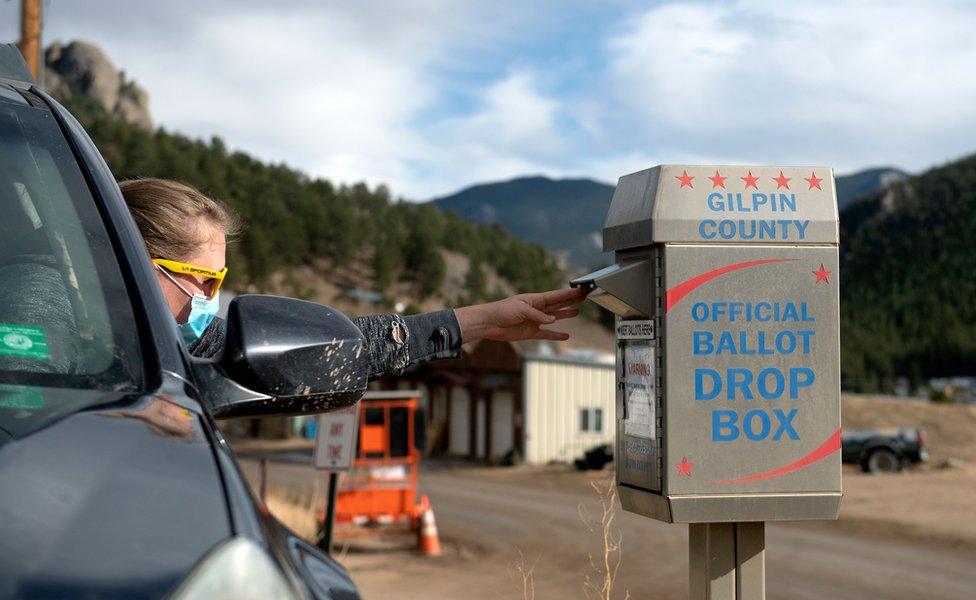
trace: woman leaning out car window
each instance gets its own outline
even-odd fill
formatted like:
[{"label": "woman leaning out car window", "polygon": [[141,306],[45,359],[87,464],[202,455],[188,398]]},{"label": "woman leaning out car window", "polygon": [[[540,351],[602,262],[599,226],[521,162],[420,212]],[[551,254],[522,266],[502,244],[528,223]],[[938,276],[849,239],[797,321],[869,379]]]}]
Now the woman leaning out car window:
[{"label": "woman leaning out car window", "polygon": [[[240,219],[222,202],[209,197],[189,185],[169,180],[144,178],[120,182],[123,195],[142,235],[162,292],[191,354],[200,357],[214,357],[221,353],[226,325],[217,315],[219,292],[229,272],[226,257],[226,242],[241,231]],[[453,358],[459,355],[461,344],[486,339],[509,341],[536,339],[567,340],[568,334],[542,328],[559,320],[577,316],[578,312],[573,306],[583,299],[585,292],[579,289],[562,289],[545,292],[520,294],[494,302],[407,316],[395,314],[366,316],[352,319],[365,335],[370,361],[370,379],[398,374],[411,364],[441,358]]]}]

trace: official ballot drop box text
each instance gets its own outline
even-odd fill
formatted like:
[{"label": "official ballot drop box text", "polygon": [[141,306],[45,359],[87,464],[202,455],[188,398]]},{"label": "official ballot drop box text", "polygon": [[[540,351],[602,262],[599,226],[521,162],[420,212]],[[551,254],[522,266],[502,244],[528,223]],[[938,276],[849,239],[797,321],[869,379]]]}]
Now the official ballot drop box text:
[{"label": "official ballot drop box text", "polygon": [[624,176],[618,182],[603,229],[603,250],[615,252],[615,265],[574,280],[573,285],[592,286],[591,299],[616,314],[617,370],[615,470],[623,508],[670,523],[704,523],[837,518],[841,497],[839,353],[838,222],[833,172],[826,167],[765,167],[664,165]]}]

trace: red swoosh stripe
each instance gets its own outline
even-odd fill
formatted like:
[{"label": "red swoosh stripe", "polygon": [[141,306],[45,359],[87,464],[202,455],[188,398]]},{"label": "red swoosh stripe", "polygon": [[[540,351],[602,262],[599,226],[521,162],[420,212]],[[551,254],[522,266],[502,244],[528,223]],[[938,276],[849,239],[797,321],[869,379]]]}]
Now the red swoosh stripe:
[{"label": "red swoosh stripe", "polygon": [[726,265],[701,274],[676,285],[666,291],[666,312],[670,310],[674,306],[682,299],[697,288],[714,279],[725,274],[738,270],[760,265],[780,262],[798,260],[795,258],[774,258],[748,261]]},{"label": "red swoosh stripe", "polygon": [[790,464],[769,471],[735,479],[714,481],[711,483],[726,484],[737,484],[767,479],[782,476],[797,471],[823,459],[841,448],[841,428],[829,437],[823,444],[805,456]]}]

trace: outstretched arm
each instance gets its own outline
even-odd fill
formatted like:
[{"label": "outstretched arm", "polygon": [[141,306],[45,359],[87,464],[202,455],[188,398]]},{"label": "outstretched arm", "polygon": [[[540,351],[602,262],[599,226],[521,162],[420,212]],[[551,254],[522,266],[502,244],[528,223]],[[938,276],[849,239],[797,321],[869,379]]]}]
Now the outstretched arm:
[{"label": "outstretched arm", "polygon": [[569,335],[562,332],[542,329],[542,326],[552,324],[559,320],[578,316],[578,310],[572,307],[585,299],[586,291],[581,288],[571,288],[538,293],[519,294],[499,301],[459,308],[455,310],[460,325],[463,344],[484,339],[503,341],[511,341],[537,339],[561,341],[569,339]]},{"label": "outstretched arm", "polygon": [[565,340],[569,338],[568,334],[541,328],[559,320],[576,316],[579,312],[571,307],[583,300],[587,292],[577,289],[564,289],[541,293],[521,294],[494,302],[409,316],[391,315],[374,315],[352,319],[365,334],[367,351],[370,359],[370,380],[401,373],[409,365],[431,360],[459,357],[461,344],[487,339],[509,341],[534,339]]}]

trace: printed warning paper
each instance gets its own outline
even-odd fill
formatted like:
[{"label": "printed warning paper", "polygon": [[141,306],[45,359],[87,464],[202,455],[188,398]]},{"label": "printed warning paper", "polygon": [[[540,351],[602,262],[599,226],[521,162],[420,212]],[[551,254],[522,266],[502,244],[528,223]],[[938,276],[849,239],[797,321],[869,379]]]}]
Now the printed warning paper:
[{"label": "printed warning paper", "polygon": [[651,439],[656,438],[656,419],[654,371],[654,348],[649,342],[631,342],[624,347],[624,376],[626,411],[626,418],[624,422],[624,434]]}]

